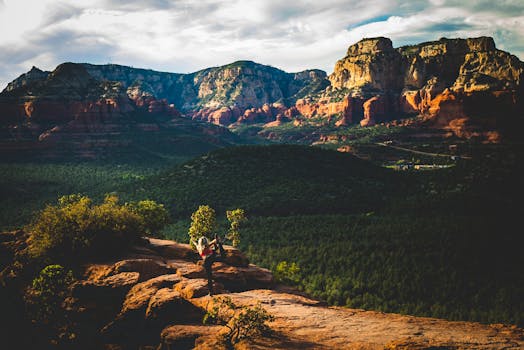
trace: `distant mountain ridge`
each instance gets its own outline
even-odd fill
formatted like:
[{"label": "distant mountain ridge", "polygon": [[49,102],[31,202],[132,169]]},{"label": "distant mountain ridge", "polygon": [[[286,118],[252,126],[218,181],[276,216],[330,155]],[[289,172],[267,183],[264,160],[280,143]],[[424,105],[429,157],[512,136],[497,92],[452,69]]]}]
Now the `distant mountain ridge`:
[{"label": "distant mountain ridge", "polygon": [[[221,125],[227,125],[235,122],[247,110],[273,104],[282,109],[287,105],[294,103],[297,99],[322,90],[329,84],[326,73],[320,70],[309,70],[297,73],[287,73],[279,69],[249,61],[238,61],[224,66],[209,68],[189,74],[169,73],[117,65],[101,65],[66,63],[60,65],[52,72],[44,72],[36,68],[12,81],[0,95],[0,99],[5,98],[12,99],[8,103],[27,101],[37,99],[62,98],[79,100],[98,98],[89,94],[79,95],[68,95],[68,84],[63,82],[64,94],[53,94],[48,91],[49,88],[53,89],[53,82],[50,78],[62,71],[67,66],[69,70],[76,70],[87,80],[93,79],[102,90],[98,90],[99,99],[115,98],[136,100],[145,97],[163,101],[174,106],[195,119],[199,119]],[[232,108],[233,113],[216,113],[225,107]],[[36,86],[37,92],[32,91]]]},{"label": "distant mountain ridge", "polygon": [[[84,63],[74,64],[84,67],[88,74],[94,79],[101,82],[108,81],[121,83],[123,89],[131,90],[137,88],[146,93],[150,93],[159,99],[166,99],[184,111],[234,104],[242,108],[260,107],[265,103],[281,102],[301,96],[308,92],[320,90],[328,84],[326,73],[320,70],[308,70],[296,73],[288,73],[276,68],[249,61],[237,61],[224,66],[207,68],[193,73],[186,74],[162,72],[113,64],[99,65]],[[18,93],[37,82],[43,82],[53,72],[44,72],[34,66],[30,71],[13,80],[3,91],[1,95]],[[75,63],[64,63],[69,66]]]},{"label": "distant mountain ridge", "polygon": [[[287,73],[277,68],[248,61],[240,61],[187,74],[162,72],[117,65],[96,65],[85,63],[63,63],[52,72],[45,72],[35,67],[11,82],[0,95],[0,122],[7,140],[18,139],[20,134],[42,141],[58,134],[62,140],[72,129],[95,130],[103,133],[102,124],[130,125],[138,120],[156,123],[154,115],[169,119],[181,114],[191,119],[224,126],[258,123],[276,127],[290,121],[299,126],[303,121],[315,119],[336,120],[336,126],[356,124],[368,126],[417,115],[410,123],[446,130],[461,138],[477,137],[488,142],[499,142],[505,138],[515,139],[524,123],[524,64],[515,56],[497,49],[492,38],[447,39],[394,48],[390,39],[381,37],[363,39],[349,48],[345,57],[339,60],[328,77],[322,70],[307,70],[296,73]],[[145,126],[154,129],[159,126]]]},{"label": "distant mountain ridge", "polygon": [[159,150],[166,157],[188,157],[219,147],[223,147],[238,142],[238,138],[226,129],[205,123],[196,123],[180,116],[180,112],[165,99],[160,99],[148,93],[137,93],[133,87],[128,96],[126,86],[119,82],[94,79],[83,64],[65,63],[60,65],[52,72],[43,72],[35,68],[12,83],[0,95],[0,153],[4,156],[17,158],[17,155],[60,158],[64,156],[85,158],[118,157],[143,153],[156,156]]}]

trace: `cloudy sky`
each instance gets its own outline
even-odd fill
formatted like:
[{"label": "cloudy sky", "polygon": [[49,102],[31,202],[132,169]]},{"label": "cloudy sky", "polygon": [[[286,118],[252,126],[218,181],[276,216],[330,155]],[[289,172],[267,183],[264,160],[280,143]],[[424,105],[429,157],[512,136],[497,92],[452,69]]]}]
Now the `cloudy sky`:
[{"label": "cloudy sky", "polygon": [[45,70],[53,70],[61,61],[88,62],[98,64],[113,63],[173,72],[191,72],[207,67],[225,64],[241,59],[253,60],[289,71],[318,68],[331,72],[337,59],[343,57],[348,46],[364,37],[387,36],[398,46],[449,37],[494,36],[498,48],[511,52],[524,61],[524,0],[397,0],[193,0],[78,0],[70,1],[48,0],[0,0],[0,89],[17,76],[35,66]]}]

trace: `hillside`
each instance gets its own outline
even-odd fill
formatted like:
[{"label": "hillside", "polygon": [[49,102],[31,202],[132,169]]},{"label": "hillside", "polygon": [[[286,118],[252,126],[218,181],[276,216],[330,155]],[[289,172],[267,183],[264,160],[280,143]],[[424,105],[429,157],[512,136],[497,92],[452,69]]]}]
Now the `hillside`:
[{"label": "hillside", "polygon": [[[395,174],[349,155],[318,149],[293,146],[253,147],[246,146],[226,148],[206,156],[207,151],[219,145],[204,143],[197,147],[199,140],[196,136],[182,134],[179,127],[177,134],[179,138],[176,155],[168,153],[164,145],[152,135],[149,139],[136,138],[145,145],[140,149],[128,148],[129,153],[117,154],[114,149],[109,157],[95,162],[65,162],[58,160],[13,161],[0,164],[0,202],[4,208],[0,214],[0,228],[11,229],[24,225],[30,218],[33,212],[56,200],[57,196],[72,193],[84,193],[96,198],[103,198],[104,194],[117,191],[126,199],[151,197],[168,206],[175,217],[186,217],[202,203],[209,203],[222,210],[234,206],[241,206],[253,213],[282,214],[309,212],[335,213],[356,211],[382,204],[382,188],[386,194],[392,191],[385,182],[395,182]],[[313,197],[318,198],[318,204],[312,207],[309,200]],[[190,161],[184,157],[203,154]],[[158,149],[151,149],[155,143]]]},{"label": "hillside", "polygon": [[[165,100],[196,119],[201,119],[218,124],[226,125],[237,120],[215,119],[211,114],[223,107],[235,107],[236,118],[240,117],[245,110],[275,103],[284,105],[308,94],[322,90],[328,83],[325,72],[318,70],[311,70],[295,73],[288,73],[276,68],[249,61],[238,61],[227,65],[209,68],[189,74],[169,73],[117,65],[65,64],[72,71],[76,71],[78,76],[72,81],[84,78],[95,82],[103,88],[96,97],[108,98],[108,93],[125,93],[132,99],[145,96],[160,100]],[[53,88],[50,80],[57,72],[43,72],[35,67],[29,72],[22,75],[9,84],[0,96],[23,98],[30,87],[30,95],[40,98],[48,97],[50,93],[37,87],[44,86],[46,91]],[[63,85],[58,87],[62,95],[69,90],[69,84],[63,81]],[[103,85],[112,85],[109,89]]]},{"label": "hillside", "polygon": [[254,214],[288,215],[295,213],[343,213],[372,211],[381,206],[392,192],[401,191],[393,187],[401,184],[398,174],[390,170],[379,167],[350,155],[321,149],[287,145],[276,145],[272,146],[246,146],[222,149],[202,156],[158,175],[137,183],[131,187],[121,188],[119,192],[134,197],[147,195],[174,208],[177,215],[188,215],[202,203],[210,204],[221,210],[242,207]]}]

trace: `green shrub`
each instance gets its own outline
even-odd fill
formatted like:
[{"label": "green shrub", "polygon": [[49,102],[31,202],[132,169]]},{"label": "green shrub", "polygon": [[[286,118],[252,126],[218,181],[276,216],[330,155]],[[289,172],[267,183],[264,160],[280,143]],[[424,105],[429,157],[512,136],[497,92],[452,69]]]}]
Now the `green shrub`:
[{"label": "green shrub", "polygon": [[[94,204],[89,197],[76,194],[61,197],[56,206],[49,205],[39,213],[27,229],[31,234],[29,241],[29,252],[32,257],[46,261],[67,261],[73,259],[77,261],[87,257],[113,255],[133,243],[146,231],[163,223],[164,219],[160,205],[146,201],[142,204],[130,205],[119,205],[117,195],[107,195],[102,204]],[[161,217],[161,223],[152,222],[156,216]]]},{"label": "green shrub", "polygon": [[[191,223],[188,234],[190,238],[190,242],[196,242],[200,237],[204,236],[211,240],[214,239],[214,234],[218,228],[215,209],[207,205],[201,205],[191,216]],[[247,220],[243,209],[238,208],[230,211],[226,211],[226,217],[231,224],[225,237],[231,241],[233,246],[237,246],[240,242],[240,225]]]},{"label": "green shrub", "polygon": [[269,331],[269,327],[266,323],[274,320],[274,317],[271,315],[259,304],[253,307],[243,306],[238,306],[232,301],[230,297],[215,297],[213,300],[214,306],[208,311],[204,317],[203,322],[205,324],[211,323],[225,326],[229,331],[223,336],[227,344],[231,345],[235,344],[244,339],[249,339],[265,333]]},{"label": "green shrub", "polygon": [[240,231],[239,231],[241,223],[246,220],[245,213],[243,209],[239,208],[231,211],[226,211],[227,218],[230,223],[230,227],[228,233],[226,237],[228,239],[232,242],[232,245],[236,247],[240,242]]},{"label": "green shrub", "polygon": [[141,216],[143,220],[144,231],[149,235],[154,236],[158,236],[158,231],[164,227],[169,221],[169,216],[168,212],[163,205],[151,200],[141,200],[143,201],[133,202],[126,204],[131,210]]},{"label": "green shrub", "polygon": [[274,271],[274,276],[277,281],[283,282],[289,284],[298,284],[301,278],[299,272],[300,274],[300,268],[296,262],[289,263],[286,261],[282,261],[278,263]]},{"label": "green shrub", "polygon": [[48,323],[52,322],[61,316],[62,308],[62,304],[69,293],[69,288],[74,280],[72,273],[60,265],[49,265],[40,271],[39,275],[33,280],[32,285],[28,290],[26,294],[26,299],[30,313],[33,319],[39,322]]}]

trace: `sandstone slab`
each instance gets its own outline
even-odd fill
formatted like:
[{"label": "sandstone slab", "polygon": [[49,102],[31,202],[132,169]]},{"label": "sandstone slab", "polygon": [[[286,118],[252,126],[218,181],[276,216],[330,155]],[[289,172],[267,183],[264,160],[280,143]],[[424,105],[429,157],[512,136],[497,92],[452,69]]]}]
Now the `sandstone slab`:
[{"label": "sandstone slab", "polygon": [[221,331],[223,327],[215,326],[191,325],[175,325],[164,328],[161,334],[161,341],[158,350],[169,350],[192,349],[206,349],[206,345],[208,349],[220,349],[224,346],[218,342],[216,338]]},{"label": "sandstone slab", "polygon": [[150,241],[149,248],[163,256],[164,258],[173,259],[186,259],[192,261],[198,261],[200,257],[197,253],[189,244],[185,244],[174,242],[174,241],[151,238],[148,240]]},{"label": "sandstone slab", "polygon": [[156,294],[151,298],[145,315],[147,321],[156,325],[157,328],[160,325],[164,326],[168,324],[180,324],[201,323],[204,314],[203,310],[199,308],[184,298],[179,291],[169,288],[163,288],[158,290]]},{"label": "sandstone slab", "polygon": [[245,267],[249,266],[249,259],[239,250],[238,249],[231,246],[224,245],[223,247],[225,253],[224,262],[232,266]]},{"label": "sandstone slab", "polygon": [[141,311],[144,314],[150,300],[160,288],[172,287],[181,280],[181,277],[175,274],[169,274],[156,277],[141,283],[134,285],[127,294],[122,307],[121,315],[137,310]]},{"label": "sandstone slab", "polygon": [[[207,279],[187,279],[182,281],[175,285],[174,289],[180,293],[184,298],[189,299],[202,297],[209,294],[208,284]],[[213,290],[215,294],[219,294],[224,292],[224,287],[221,283],[214,281],[213,284]]]},{"label": "sandstone slab", "polygon": [[226,289],[233,291],[244,291],[249,289],[264,288],[270,288],[274,282],[273,274],[267,269],[261,268],[251,264],[246,267],[238,267],[232,266],[222,263],[215,263],[213,266],[213,279],[223,284]]},{"label": "sandstone slab", "polygon": [[80,298],[85,298],[89,299],[96,298],[111,298],[117,296],[124,296],[129,290],[134,285],[139,282],[139,273],[135,272],[123,272],[95,281],[86,280],[76,283],[73,287],[73,296]]},{"label": "sandstone slab", "polygon": [[166,261],[166,264],[171,268],[176,269],[178,275],[185,278],[205,278],[206,274],[202,264],[195,263],[192,261],[178,259],[170,260],[172,259]]}]

